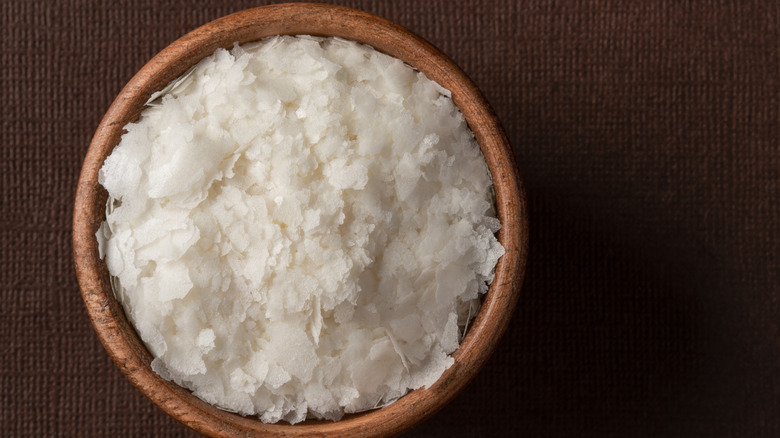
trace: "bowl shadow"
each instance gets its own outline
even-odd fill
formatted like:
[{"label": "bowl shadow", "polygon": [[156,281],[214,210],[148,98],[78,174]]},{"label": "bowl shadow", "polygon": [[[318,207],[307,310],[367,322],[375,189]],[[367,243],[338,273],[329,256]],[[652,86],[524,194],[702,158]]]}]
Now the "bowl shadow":
[{"label": "bowl shadow", "polygon": [[703,246],[684,232],[637,231],[636,221],[642,221],[640,207],[616,212],[615,202],[606,197],[574,200],[567,190],[535,188],[529,183],[530,227],[530,255],[526,279],[511,324],[487,365],[463,392],[437,415],[403,436],[450,436],[455,429],[459,436],[655,436],[718,434],[718,418],[727,419],[739,402],[721,402],[745,381],[738,360],[730,354],[739,349],[737,337],[724,332],[739,311],[717,296],[725,296],[735,286],[726,272],[710,254],[695,249]]}]

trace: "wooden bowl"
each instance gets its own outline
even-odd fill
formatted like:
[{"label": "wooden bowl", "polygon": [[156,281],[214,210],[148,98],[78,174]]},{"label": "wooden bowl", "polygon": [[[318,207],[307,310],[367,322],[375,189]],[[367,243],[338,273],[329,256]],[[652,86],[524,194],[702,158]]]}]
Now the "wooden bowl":
[{"label": "wooden bowl", "polygon": [[[166,48],[141,69],[123,89],[108,110],[95,134],[84,161],[76,196],[73,229],[74,256],[80,288],[89,314],[99,337],[119,368],[136,387],[160,408],[180,422],[203,434],[214,436],[246,436],[253,433],[289,436],[386,436],[400,433],[433,414],[453,398],[475,375],[493,351],[513,312],[523,278],[527,253],[527,224],[526,201],[509,142],[496,116],[474,84],[454,63],[430,44],[401,26],[367,13],[342,7],[317,4],[280,4],[242,11],[211,22],[189,33]],[[451,91],[454,102],[463,113],[483,152],[494,181],[498,214],[502,227],[498,238],[507,251],[497,264],[495,279],[484,299],[483,306],[458,350],[453,354],[454,363],[432,387],[412,391],[393,404],[376,410],[346,416],[338,422],[308,421],[297,424],[265,424],[258,420],[226,412],[198,399],[187,390],[158,376],[150,368],[151,356],[128,321],[121,306],[113,295],[105,262],[99,258],[95,233],[104,219],[107,193],[97,182],[98,170],[119,141],[125,125],[136,120],[150,96],[217,49],[281,34],[304,34],[340,37],[364,43],[404,61]]]}]

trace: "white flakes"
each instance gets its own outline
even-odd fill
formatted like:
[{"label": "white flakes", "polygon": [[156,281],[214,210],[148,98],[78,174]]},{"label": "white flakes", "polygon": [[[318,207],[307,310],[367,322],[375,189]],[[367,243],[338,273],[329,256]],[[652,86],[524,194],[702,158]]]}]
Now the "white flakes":
[{"label": "white flakes", "polygon": [[230,385],[234,390],[246,393],[251,395],[256,391],[258,387],[257,383],[257,379],[251,376],[246,373],[240,368],[236,368],[230,375]]},{"label": "white flakes", "polygon": [[181,262],[166,262],[168,263],[159,264],[154,275],[160,281],[156,284],[159,288],[156,295],[161,302],[184,298],[192,288],[193,284],[189,276],[189,269]]},{"label": "white flakes", "polygon": [[262,353],[254,353],[251,358],[247,367],[247,371],[260,385],[264,382],[269,372],[269,365]]},{"label": "white flakes", "polygon": [[215,346],[214,341],[216,337],[212,329],[202,329],[196,339],[196,343],[203,353],[207,353]]},{"label": "white flakes", "polygon": [[449,313],[448,319],[443,331],[440,343],[444,352],[449,354],[456,350],[459,344],[458,316],[455,312]]},{"label": "white flakes", "polygon": [[96,238],[98,243],[98,251],[100,259],[104,259],[106,254],[106,249],[107,241],[111,234],[107,222],[102,222],[96,234]]},{"label": "white flakes", "polygon": [[160,376],[164,379],[169,380],[174,379],[164,362],[158,357],[157,357],[152,360],[151,365],[151,369]]},{"label": "white flakes", "polygon": [[328,163],[325,169],[325,175],[333,186],[339,189],[348,189],[359,190],[365,187],[368,180],[367,173],[368,169],[364,165],[358,164],[348,164],[345,158],[337,158]]},{"label": "white flakes", "polygon": [[444,352],[440,346],[435,346],[429,354],[427,360],[428,361],[418,368],[418,372],[411,375],[411,380],[409,387],[413,389],[418,389],[424,386],[427,388],[437,381],[443,372],[453,364],[454,360]]},{"label": "white flakes", "polygon": [[99,181],[109,192],[107,219],[97,232],[100,257],[105,257],[120,302],[153,356],[152,369],[164,378],[191,389],[195,395],[226,410],[259,417],[265,422],[299,422],[308,417],[337,421],[343,414],[389,405],[409,390],[432,385],[451,364],[462,332],[479,307],[478,296],[492,279],[494,267],[504,250],[493,235],[501,228],[494,211],[490,176],[477,144],[445,90],[400,61],[346,40],[284,36],[217,51],[153,98],[137,123],[131,125],[99,172]]},{"label": "white flakes", "polygon": [[269,356],[269,360],[274,361],[292,376],[305,383],[311,379],[313,370],[317,363],[318,359],[314,346],[303,329],[297,326],[283,322],[269,324],[268,337],[273,343],[268,352]]}]

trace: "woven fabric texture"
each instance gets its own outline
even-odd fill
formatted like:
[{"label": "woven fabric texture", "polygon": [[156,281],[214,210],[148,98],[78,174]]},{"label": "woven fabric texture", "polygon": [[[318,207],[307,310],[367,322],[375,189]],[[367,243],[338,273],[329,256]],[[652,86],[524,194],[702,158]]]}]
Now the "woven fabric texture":
[{"label": "woven fabric texture", "polygon": [[[405,436],[703,436],[780,437],[780,4],[775,1],[454,1],[368,0],[339,2],[386,17],[414,31],[447,53],[478,85],[505,125],[526,184],[531,212],[531,258],[514,319],[487,367],[451,404]],[[0,1],[0,114],[0,435],[106,437],[195,436],[138,393],[113,364],[93,330],[80,297],[71,252],[71,221],[76,183],[85,151],[101,118],[120,89],[152,56],[183,34],[211,20],[264,2],[199,0],[67,1]]]}]

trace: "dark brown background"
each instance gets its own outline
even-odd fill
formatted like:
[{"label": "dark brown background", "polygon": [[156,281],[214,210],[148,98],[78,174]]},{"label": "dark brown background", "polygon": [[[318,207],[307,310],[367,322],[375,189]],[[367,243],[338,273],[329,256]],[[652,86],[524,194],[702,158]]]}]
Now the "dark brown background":
[{"label": "dark brown background", "polygon": [[[780,7],[776,1],[502,1],[341,1],[409,27],[451,56],[477,83],[504,122],[526,181],[531,208],[531,256],[527,277],[512,324],[486,368],[453,403],[407,436],[780,436],[780,170]],[[189,436],[193,433],[169,418],[138,393],[117,370],[93,333],[79,294],[72,261],[70,224],[76,179],[92,133],[117,92],[148,59],[179,36],[213,19],[263,2],[239,1],[18,1],[0,2],[2,115],[0,173],[0,436]]]}]

